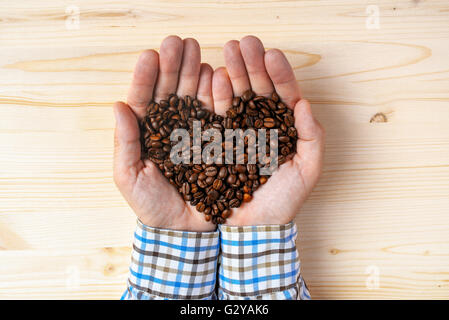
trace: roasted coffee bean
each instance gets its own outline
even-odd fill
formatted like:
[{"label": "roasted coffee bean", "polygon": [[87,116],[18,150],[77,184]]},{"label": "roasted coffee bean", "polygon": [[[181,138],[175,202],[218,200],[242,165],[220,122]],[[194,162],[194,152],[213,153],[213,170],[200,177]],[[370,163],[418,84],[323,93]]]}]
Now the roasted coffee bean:
[{"label": "roasted coffee bean", "polygon": [[193,183],[195,183],[196,182],[198,178],[198,174],[197,173],[193,173],[193,175],[192,173],[188,179],[188,182]]},{"label": "roasted coffee bean", "polygon": [[290,153],[290,149],[286,146],[285,146],[281,148],[281,154],[285,156],[286,156]]},{"label": "roasted coffee bean", "polygon": [[228,173],[226,167],[221,167],[219,171],[218,177],[221,179],[225,179]]},{"label": "roasted coffee bean", "polygon": [[208,197],[213,200],[214,200],[218,199],[219,195],[219,194],[216,190],[212,190],[208,192]]},{"label": "roasted coffee bean", "polygon": [[240,190],[239,190],[235,192],[235,197],[239,200],[243,200],[243,192]]},{"label": "roasted coffee bean", "polygon": [[275,125],[275,120],[273,118],[269,117],[264,119],[264,127],[269,128],[273,128]]},{"label": "roasted coffee bean", "polygon": [[185,196],[186,195],[190,194],[190,184],[188,182],[184,182],[182,188],[182,192]]},{"label": "roasted coffee bean", "polygon": [[251,174],[256,174],[257,172],[257,165],[253,164],[248,164],[247,167],[248,172]]},{"label": "roasted coffee bean", "polygon": [[238,177],[234,174],[232,174],[228,176],[227,181],[228,184],[234,184],[236,182],[237,178]]},{"label": "roasted coffee bean", "polygon": [[252,99],[255,95],[253,91],[249,89],[250,90],[245,91],[242,96],[241,99],[246,102]]},{"label": "roasted coffee bean", "polygon": [[[148,158],[156,164],[168,180],[182,194],[183,198],[205,215],[205,219],[214,223],[223,223],[231,213],[230,208],[237,208],[244,202],[250,201],[254,192],[268,180],[269,176],[261,176],[258,169],[271,164],[271,157],[275,155],[273,147],[277,146],[279,152],[277,163],[282,166],[296,150],[297,131],[294,125],[293,111],[286,106],[275,92],[268,98],[256,94],[251,90],[247,90],[239,97],[233,98],[225,117],[213,113],[201,107],[200,101],[190,96],[180,97],[173,93],[158,103],[151,101],[148,106],[145,117],[139,123],[143,158]],[[203,162],[213,157],[215,149],[203,160],[202,151],[205,146],[214,142],[214,136],[198,145],[192,142],[194,120],[200,120],[201,130],[214,129],[223,135],[225,129],[253,129],[265,129],[267,141],[265,154],[258,150],[256,154],[249,154],[249,145],[260,146],[256,138],[246,135],[243,142],[245,147],[243,154],[237,154],[238,149],[233,140],[229,141],[223,140],[222,149],[231,152],[232,158],[228,159],[229,155],[224,152],[221,156],[222,164],[192,163],[197,154]],[[177,155],[184,155],[186,151],[190,152],[190,163],[172,164],[170,157],[171,150],[179,141],[169,141],[172,131],[179,128],[187,129],[190,137],[190,145],[183,146]],[[278,142],[271,141],[269,129],[278,129]],[[238,164],[229,164],[228,160]],[[270,171],[275,171],[273,166]]]},{"label": "roasted coffee bean", "polygon": [[248,180],[248,176],[246,174],[242,173],[241,172],[238,176],[238,179],[242,182],[246,182]]},{"label": "roasted coffee bean", "polygon": [[286,126],[291,127],[294,125],[294,120],[293,116],[287,114],[287,115],[284,116],[284,122]]},{"label": "roasted coffee bean", "polygon": [[287,131],[288,136],[292,138],[298,137],[297,136],[297,132],[296,128],[292,127],[289,127]]},{"label": "roasted coffee bean", "polygon": [[223,219],[227,219],[231,214],[232,211],[229,209],[227,209],[223,211],[221,215],[221,216]]},{"label": "roasted coffee bean", "polygon": [[196,199],[199,199],[203,197],[204,196],[203,192],[199,191],[194,194],[193,193],[193,197]]},{"label": "roasted coffee bean", "polygon": [[207,184],[205,180],[198,180],[197,183],[198,187],[202,188],[206,188],[207,186]]},{"label": "roasted coffee bean", "polygon": [[196,210],[200,212],[203,212],[204,211],[206,207],[204,203],[203,202],[199,202],[196,206]]},{"label": "roasted coffee bean", "polygon": [[248,193],[245,193],[243,196],[243,200],[244,202],[248,202],[252,200],[252,196]]},{"label": "roasted coffee bean", "polygon": [[235,167],[236,172],[239,173],[245,173],[246,171],[247,170],[245,165],[237,164]]},{"label": "roasted coffee bean", "polygon": [[240,205],[240,201],[237,199],[233,199],[229,201],[229,207],[232,208],[238,208]]},{"label": "roasted coffee bean", "polygon": [[224,203],[219,201],[217,202],[217,206],[219,210],[220,211],[224,211],[226,208],[227,207],[223,204]]},{"label": "roasted coffee bean", "polygon": [[205,179],[205,183],[208,185],[209,185],[213,184],[214,180],[215,180],[213,176],[209,176]]},{"label": "roasted coffee bean", "polygon": [[216,167],[214,166],[210,167],[207,167],[205,171],[205,174],[210,177],[213,177],[217,175],[217,171],[218,172]]},{"label": "roasted coffee bean", "polygon": [[233,198],[235,193],[234,189],[227,189],[227,191],[225,193],[225,198],[229,200]]},{"label": "roasted coffee bean", "polygon": [[219,179],[215,179],[213,183],[213,187],[215,190],[219,190],[221,189],[223,185],[223,181]]}]

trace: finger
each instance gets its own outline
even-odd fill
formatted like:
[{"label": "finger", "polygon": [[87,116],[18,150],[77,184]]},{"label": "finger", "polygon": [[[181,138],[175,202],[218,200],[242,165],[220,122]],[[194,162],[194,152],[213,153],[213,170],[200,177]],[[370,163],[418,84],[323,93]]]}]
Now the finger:
[{"label": "finger", "polygon": [[177,95],[183,97],[187,95],[194,97],[196,95],[200,71],[201,59],[200,47],[198,43],[195,39],[189,38],[183,40],[183,51],[182,62],[179,74],[179,78],[177,91]]},{"label": "finger", "polygon": [[202,63],[200,69],[199,81],[198,84],[197,97],[201,102],[203,107],[211,111],[214,111],[214,105],[212,93],[212,84],[213,70],[211,66],[206,63]]},{"label": "finger", "polygon": [[141,163],[141,151],[139,126],[135,115],[128,105],[122,102],[116,102],[113,107],[116,123],[114,142],[114,177],[116,178],[125,177],[125,180],[130,180],[130,175],[137,173],[137,170],[130,170],[133,168],[137,168]]},{"label": "finger", "polygon": [[258,95],[269,96],[271,95],[274,89],[272,82],[267,72],[264,59],[265,51],[264,47],[262,43],[257,37],[251,36],[245,36],[240,42],[240,48],[245,64],[248,74],[252,90]]},{"label": "finger", "polygon": [[212,88],[214,104],[214,109],[216,113],[223,116],[226,114],[226,110],[230,107],[232,103],[233,95],[232,85],[225,67],[221,67],[216,69],[213,75]]},{"label": "finger", "polygon": [[154,50],[146,50],[140,55],[134,71],[132,83],[129,91],[127,100],[133,111],[141,119],[145,114],[146,108],[153,97],[154,87],[157,79],[159,63],[159,54]]},{"label": "finger", "polygon": [[295,121],[295,126],[298,132],[297,151],[295,159],[301,163],[300,167],[304,169],[302,174],[305,176],[305,181],[311,181],[312,186],[318,180],[322,163],[324,150],[325,134],[324,130],[318,121],[314,117],[312,113],[311,107],[308,101],[303,99],[296,104],[294,109]]},{"label": "finger", "polygon": [[224,58],[226,66],[232,85],[234,96],[240,96],[247,90],[251,88],[250,83],[243,58],[240,49],[239,42],[235,40],[231,40],[225,44],[224,49]]},{"label": "finger", "polygon": [[161,45],[159,57],[159,74],[156,85],[155,92],[155,100],[158,101],[166,99],[169,94],[176,92],[178,82],[178,78],[182,60],[183,50],[183,43],[182,39],[176,36],[170,36],[163,40]]},{"label": "finger", "polygon": [[271,49],[265,53],[265,64],[269,75],[274,85],[276,91],[284,102],[288,107],[293,108],[300,99],[301,98],[299,86],[297,82],[292,68],[290,64],[284,54],[280,50],[276,49]]}]

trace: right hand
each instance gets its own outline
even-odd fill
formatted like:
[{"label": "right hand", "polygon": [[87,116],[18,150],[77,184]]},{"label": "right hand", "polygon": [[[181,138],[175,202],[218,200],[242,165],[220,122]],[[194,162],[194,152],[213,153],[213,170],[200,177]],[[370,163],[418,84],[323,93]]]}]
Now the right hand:
[{"label": "right hand", "polygon": [[141,161],[141,150],[138,121],[145,116],[146,108],[152,99],[158,102],[174,92],[179,96],[187,95],[198,98],[206,108],[213,111],[212,88],[212,82],[213,70],[209,64],[201,64],[200,48],[197,41],[193,39],[181,39],[175,36],[169,36],[162,42],[159,55],[155,50],[147,50],[142,53],[135,68],[132,85],[129,92],[127,103],[117,101],[114,105],[114,112],[116,120],[114,159],[114,180],[118,188],[141,222],[149,226],[159,228],[189,231],[213,231],[217,227],[211,222],[205,221],[204,215],[186,203],[178,192],[163,175],[156,165],[149,160]]}]

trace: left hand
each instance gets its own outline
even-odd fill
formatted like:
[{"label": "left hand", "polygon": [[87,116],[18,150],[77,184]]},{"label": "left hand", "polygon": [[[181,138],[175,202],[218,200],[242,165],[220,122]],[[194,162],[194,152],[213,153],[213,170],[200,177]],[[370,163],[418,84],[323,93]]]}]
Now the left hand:
[{"label": "left hand", "polygon": [[251,89],[258,95],[269,96],[275,90],[287,106],[294,110],[295,126],[298,132],[297,151],[293,158],[279,167],[263,186],[256,190],[251,201],[234,210],[232,215],[226,220],[226,224],[235,226],[273,224],[285,224],[292,221],[318,181],[322,168],[324,145],[324,129],[313,116],[309,102],[301,97],[299,87],[292,69],[284,54],[279,49],[271,49],[266,52],[262,43],[259,39],[253,36],[247,36],[239,42],[234,40],[227,43],[224,48],[224,53],[226,68],[219,68],[214,72],[213,83],[214,111],[223,116],[231,103],[233,96],[241,96],[244,91]]}]

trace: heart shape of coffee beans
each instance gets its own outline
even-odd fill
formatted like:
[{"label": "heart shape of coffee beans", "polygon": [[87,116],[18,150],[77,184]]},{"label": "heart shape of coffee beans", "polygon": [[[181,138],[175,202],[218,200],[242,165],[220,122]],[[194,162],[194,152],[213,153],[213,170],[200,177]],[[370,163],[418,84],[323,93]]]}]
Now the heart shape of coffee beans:
[{"label": "heart shape of coffee beans", "polygon": [[[267,138],[265,159],[269,159],[271,149],[269,135],[270,129],[278,129],[278,151],[277,164],[282,165],[292,153],[296,152],[297,133],[294,123],[293,111],[286,106],[275,91],[270,97],[258,96],[252,91],[248,90],[240,97],[235,97],[225,117],[221,116],[202,108],[200,101],[189,96],[182,98],[174,94],[169,95],[168,98],[157,103],[153,101],[148,106],[146,115],[140,123],[142,148],[142,158],[151,160],[157,165],[172,185],[176,187],[185,200],[205,215],[205,219],[216,224],[224,223],[231,213],[233,208],[238,208],[242,203],[251,201],[254,192],[269,179],[270,175],[260,175],[259,169],[268,167],[269,161],[262,162],[253,158],[248,159],[248,148],[244,147],[244,153],[233,158],[237,164],[227,164],[224,158],[225,151],[220,155],[222,159],[221,164],[199,161],[193,161],[193,152],[189,148],[190,156],[189,161],[175,164],[171,161],[170,154],[172,148],[180,142],[170,140],[170,135],[174,129],[185,129],[190,137],[190,148],[192,144],[195,120],[200,121],[201,125],[201,133],[208,129],[217,129],[224,138],[226,129],[240,129],[244,131],[248,129],[265,129]],[[204,141],[200,138],[201,150],[214,140]],[[234,156],[237,147],[231,146]],[[223,150],[227,150],[225,144],[230,142],[223,142]],[[263,158],[259,152],[256,159]],[[248,144],[246,137],[244,143]]]}]

